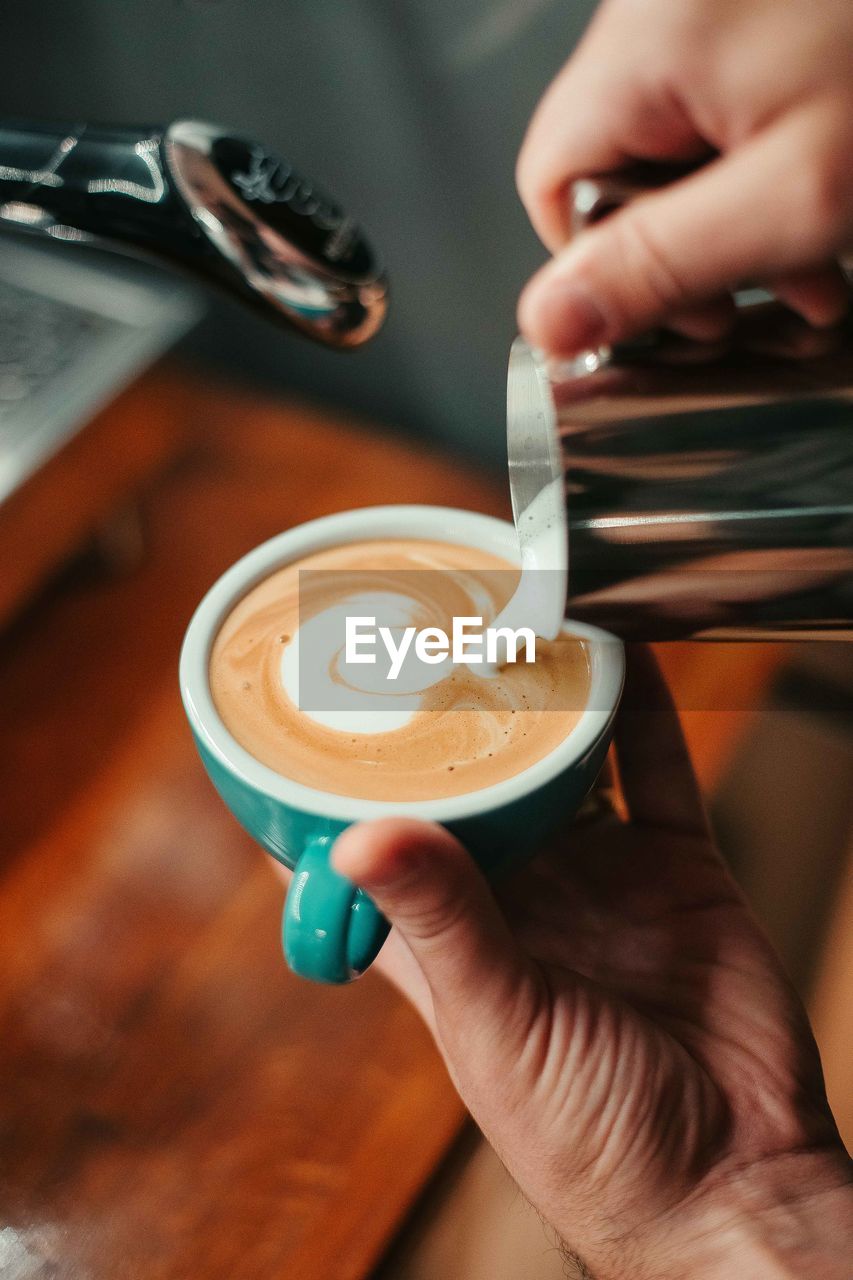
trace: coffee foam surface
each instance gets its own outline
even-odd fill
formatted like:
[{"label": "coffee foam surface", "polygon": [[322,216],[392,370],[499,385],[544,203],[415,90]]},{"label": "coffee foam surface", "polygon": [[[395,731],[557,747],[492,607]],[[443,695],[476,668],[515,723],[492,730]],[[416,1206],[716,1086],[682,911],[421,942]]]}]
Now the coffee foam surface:
[{"label": "coffee foam surface", "polygon": [[[486,552],[442,542],[397,539],[366,541],[317,552],[270,574],[236,605],[215,638],[210,661],[210,687],[219,715],[235,739],[258,760],[284,776],[320,790],[357,798],[408,801],[462,795],[516,775],[552,751],[576,725],[588,697],[590,676],[586,643],[569,634],[552,642],[538,641],[536,664],[515,663],[486,680],[475,669],[447,663],[430,668],[427,680],[422,665],[407,687],[405,668],[392,694],[377,707],[374,666],[359,668],[364,688],[339,677],[338,655],[317,650],[337,629],[324,625],[330,611],[373,615],[392,626],[442,625],[449,633],[454,616],[482,616],[488,624],[502,611],[516,586],[519,573],[508,562]],[[305,645],[336,688],[331,710],[302,710],[297,704],[299,650]],[[301,581],[302,570],[325,570]]]}]

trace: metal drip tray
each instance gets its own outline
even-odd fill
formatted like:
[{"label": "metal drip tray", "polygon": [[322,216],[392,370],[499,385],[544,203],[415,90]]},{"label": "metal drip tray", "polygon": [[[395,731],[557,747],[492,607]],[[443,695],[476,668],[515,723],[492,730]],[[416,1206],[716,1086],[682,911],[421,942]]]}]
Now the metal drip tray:
[{"label": "metal drip tray", "polygon": [[0,238],[0,503],[6,499],[123,387],[189,329],[202,313],[196,294],[170,277],[129,260],[103,257],[81,246],[39,245],[4,236]]}]

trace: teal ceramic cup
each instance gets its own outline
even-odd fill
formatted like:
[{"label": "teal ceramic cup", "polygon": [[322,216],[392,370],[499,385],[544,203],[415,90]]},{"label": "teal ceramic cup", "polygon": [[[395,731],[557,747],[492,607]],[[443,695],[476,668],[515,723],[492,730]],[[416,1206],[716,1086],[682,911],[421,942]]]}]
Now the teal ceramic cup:
[{"label": "teal ceramic cup", "polygon": [[620,641],[595,627],[567,622],[565,629],[587,641],[591,672],[589,699],[575,727],[552,752],[525,770],[501,782],[461,796],[405,803],[359,799],[311,788],[283,776],[257,761],[233,738],[218,715],[210,692],[208,670],[212,643],[227,615],[247,592],[276,569],[322,549],[374,538],[408,538],[447,541],[484,550],[517,562],[517,540],[512,524],[474,513],[435,507],[402,505],[363,509],[325,517],[282,533],[250,552],[216,581],[195,612],[186,634],[180,659],[180,683],[184,706],[204,767],[232,814],[268,853],[293,872],[284,910],[283,943],[288,965],[301,976],[325,983],[344,983],[359,975],[371,963],[386,938],[389,926],[367,895],[332,869],[329,856],[336,837],[351,823],[386,816],[408,816],[441,823],[464,843],[488,877],[494,877],[534,852],[549,831],[576,812],[596,779],[609,745],[624,676],[624,653]]}]

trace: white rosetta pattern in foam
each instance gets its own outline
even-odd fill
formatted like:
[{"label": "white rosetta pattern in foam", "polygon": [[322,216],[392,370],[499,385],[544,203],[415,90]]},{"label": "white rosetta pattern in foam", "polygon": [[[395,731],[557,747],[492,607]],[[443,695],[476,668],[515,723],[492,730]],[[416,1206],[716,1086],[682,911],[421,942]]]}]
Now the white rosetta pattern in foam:
[{"label": "white rosetta pattern in foam", "polygon": [[[277,569],[251,589],[234,607],[217,634],[210,657],[209,680],[217,711],[239,744],[255,758],[286,778],[341,795],[403,801],[465,794],[523,771],[561,743],[582,715],[589,685],[589,665],[584,644],[571,638],[536,645],[536,663],[517,662],[494,680],[481,680],[482,667],[423,663],[411,638],[415,661],[376,697],[376,685],[398,665],[401,633],[407,626],[422,634],[433,627],[449,635],[454,618],[482,617],[489,626],[517,581],[517,573],[507,561],[475,548],[397,538],[328,548]],[[387,626],[392,658],[382,636],[376,635],[376,663],[341,666],[339,658],[346,655],[345,617],[376,618],[376,626]],[[415,569],[448,570],[426,574],[409,572]]]},{"label": "white rosetta pattern in foam", "polygon": [[[418,661],[410,645],[399,673],[392,685],[388,678],[391,658],[382,642],[375,645],[376,663],[346,663],[343,647],[346,617],[368,617],[376,619],[376,628],[389,627],[398,645],[403,631],[415,623],[419,602],[403,595],[386,591],[350,595],[306,620],[283,650],[279,674],[284,692],[299,709],[317,723],[343,733],[387,733],[405,726],[421,707],[423,692],[446,678],[451,666],[449,659],[429,667]],[[319,683],[323,684],[318,702],[328,702],[330,710],[307,707],[300,693],[300,654],[310,654],[312,690],[316,696]],[[377,698],[388,706],[376,707]]]}]

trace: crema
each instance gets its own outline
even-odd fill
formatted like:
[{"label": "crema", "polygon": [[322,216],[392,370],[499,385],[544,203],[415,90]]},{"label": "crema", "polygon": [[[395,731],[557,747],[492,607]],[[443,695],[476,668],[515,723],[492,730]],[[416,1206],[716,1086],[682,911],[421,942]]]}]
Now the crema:
[{"label": "crema", "polygon": [[489,677],[468,666],[453,665],[399,709],[396,689],[384,720],[373,695],[361,712],[358,691],[343,683],[334,653],[322,658],[330,685],[339,684],[342,712],[322,714],[299,706],[288,673],[298,649],[325,611],[346,609],[371,596],[395,600],[412,626],[437,625],[449,633],[454,617],[480,616],[487,625],[498,616],[517,585],[518,572],[510,563],[486,552],[441,541],[368,540],[320,551],[277,570],[252,589],[232,610],[215,638],[210,659],[210,687],[218,713],[233,737],[255,758],[281,775],[316,789],[343,796],[390,801],[418,801],[459,795],[487,787],[524,771],[558,746],[577,724],[589,697],[589,656],[584,641],[568,633],[551,642],[537,640],[535,663],[518,662]]}]

